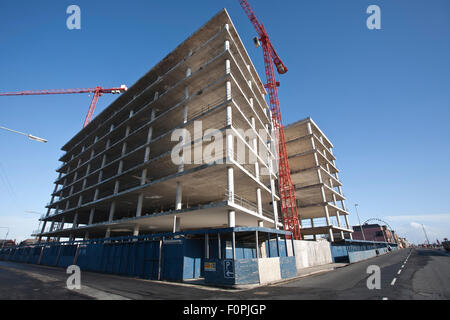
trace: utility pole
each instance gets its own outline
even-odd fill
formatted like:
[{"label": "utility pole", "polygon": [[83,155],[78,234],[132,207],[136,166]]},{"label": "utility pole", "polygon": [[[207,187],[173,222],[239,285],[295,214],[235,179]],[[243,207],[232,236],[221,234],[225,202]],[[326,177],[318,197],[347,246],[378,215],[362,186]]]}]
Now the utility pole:
[{"label": "utility pole", "polygon": [[364,242],[365,241],[366,241],[365,235],[364,234],[363,227],[362,227],[360,219],[357,208],[358,206],[358,204],[355,204],[355,208],[358,220],[362,234]]}]

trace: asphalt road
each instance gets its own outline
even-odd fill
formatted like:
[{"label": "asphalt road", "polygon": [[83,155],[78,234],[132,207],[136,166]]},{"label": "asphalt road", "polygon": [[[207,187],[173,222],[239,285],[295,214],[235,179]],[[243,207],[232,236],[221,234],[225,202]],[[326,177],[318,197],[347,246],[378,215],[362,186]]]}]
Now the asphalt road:
[{"label": "asphalt road", "polygon": [[[331,300],[340,299],[373,300],[450,299],[450,256],[439,250],[427,249],[403,249],[378,257],[343,267],[326,273],[309,276],[280,284],[260,287],[249,290],[230,290],[194,285],[178,284],[129,278],[88,272],[82,272],[81,278],[82,290],[69,290],[66,286],[67,275],[64,269],[16,263],[0,262],[0,299],[110,299],[140,299],[156,300],[160,299],[183,300],[219,299],[230,300],[262,300],[285,299],[289,300],[308,299],[326,299]],[[381,289],[368,290],[367,280],[371,274],[367,273],[367,268],[373,264],[380,268]]]}]

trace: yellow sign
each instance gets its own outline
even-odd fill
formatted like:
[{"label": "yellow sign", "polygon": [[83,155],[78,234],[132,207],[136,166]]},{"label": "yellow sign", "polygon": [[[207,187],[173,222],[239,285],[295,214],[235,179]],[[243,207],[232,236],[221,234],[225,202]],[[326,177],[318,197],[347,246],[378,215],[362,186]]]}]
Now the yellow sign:
[{"label": "yellow sign", "polygon": [[207,271],[216,271],[216,263],[214,262],[205,262],[204,266],[204,270]]}]

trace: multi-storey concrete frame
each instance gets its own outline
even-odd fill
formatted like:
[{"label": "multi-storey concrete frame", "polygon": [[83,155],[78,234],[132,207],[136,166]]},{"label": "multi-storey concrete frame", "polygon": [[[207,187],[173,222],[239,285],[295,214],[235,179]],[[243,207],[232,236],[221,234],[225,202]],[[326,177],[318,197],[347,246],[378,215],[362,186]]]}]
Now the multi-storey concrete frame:
[{"label": "multi-storey concrete frame", "polygon": [[[314,240],[319,235],[326,234],[332,242],[337,237],[344,239],[346,232],[351,240],[352,231],[348,218],[349,213],[346,208],[344,196],[342,190],[342,184],[339,179],[339,172],[335,163],[336,158],[333,154],[333,145],[317,125],[310,117],[294,123],[285,128],[285,133],[292,179],[295,186],[297,200],[300,213],[302,232],[302,236],[313,236]],[[345,227],[341,220],[342,216],[344,217]]]},{"label": "multi-storey concrete frame", "polygon": [[[64,163],[57,169],[59,173],[46,215],[42,217],[43,227],[37,234],[40,238],[94,238],[180,230],[241,226],[282,227],[277,212],[279,198],[275,189],[274,155],[271,137],[272,123],[270,110],[265,100],[265,89],[226,10],[224,9],[174,50],[66,144],[62,149],[66,153],[59,159]],[[216,162],[203,162],[177,165],[172,160],[172,150],[180,141],[173,141],[172,135],[176,129],[186,129],[194,140],[193,145],[201,143],[204,149],[209,144],[200,138],[206,129],[217,129],[224,137],[223,147],[214,154]],[[255,163],[243,163],[237,148],[239,144],[256,159]],[[203,127],[199,139],[195,131],[200,120]],[[242,135],[240,129],[254,134],[250,137]],[[271,173],[263,176],[262,168]]]}]

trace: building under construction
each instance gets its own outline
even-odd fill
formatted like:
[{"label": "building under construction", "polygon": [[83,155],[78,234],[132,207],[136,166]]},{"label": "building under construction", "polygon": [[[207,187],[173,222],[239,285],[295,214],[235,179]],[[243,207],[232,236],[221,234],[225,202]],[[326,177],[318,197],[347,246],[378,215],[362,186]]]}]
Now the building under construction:
[{"label": "building under construction", "polygon": [[295,189],[295,193],[300,216],[302,235],[304,239],[312,238],[316,240],[318,236],[325,236],[332,242],[339,239],[352,239],[352,229],[348,219],[349,213],[346,208],[344,196],[342,190],[342,184],[339,178],[339,171],[335,163],[336,159],[332,152],[333,144],[310,117],[292,124],[285,128],[285,134],[291,172],[291,176]]},{"label": "building under construction", "polygon": [[[180,281],[203,277],[207,283],[226,285],[262,284],[295,277],[298,269],[333,262],[329,242],[317,239],[316,235],[327,234],[330,241],[350,233],[345,203],[331,150],[333,146],[310,118],[287,127],[285,138],[300,214],[303,238],[311,241],[296,240],[283,224],[278,181],[278,154],[271,110],[266,101],[266,90],[226,10],[222,10],[168,55],[62,147],[64,153],[46,215],[41,218],[42,227],[33,234],[39,239],[39,245],[0,252],[1,259],[65,267],[74,263],[86,270],[136,276],[151,279]],[[345,227],[340,223],[342,215],[346,221]],[[318,224],[321,218],[327,219],[324,225]]]},{"label": "building under construction", "polygon": [[[60,159],[62,165],[57,169],[59,173],[39,237],[77,239],[97,238],[210,228],[242,226],[261,226],[273,228],[281,225],[277,216],[277,203],[279,199],[275,187],[276,174],[271,168],[274,157],[268,138],[271,133],[272,122],[269,108],[265,100],[265,89],[231,20],[225,10],[217,15],[175,49],[66,144],[61,148],[65,153]],[[223,143],[212,152],[206,155],[211,138],[221,135]],[[184,164],[173,160],[173,150],[182,143],[184,155]],[[248,161],[253,156],[254,162]]]}]

